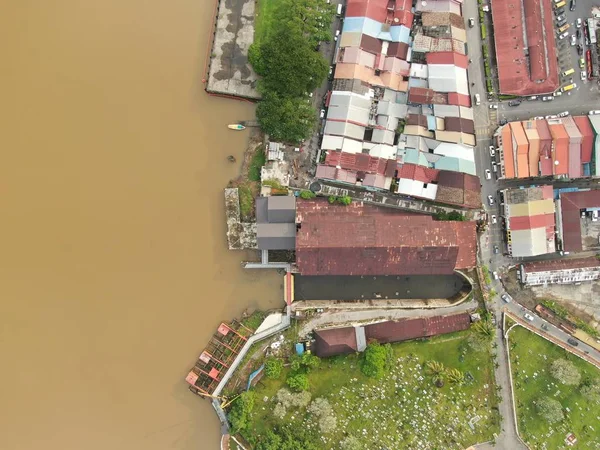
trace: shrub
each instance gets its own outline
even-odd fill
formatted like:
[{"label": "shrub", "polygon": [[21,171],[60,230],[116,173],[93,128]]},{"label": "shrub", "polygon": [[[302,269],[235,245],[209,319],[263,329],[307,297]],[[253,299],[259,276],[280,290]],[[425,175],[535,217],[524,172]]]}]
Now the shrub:
[{"label": "shrub", "polygon": [[316,194],[309,190],[303,190],[302,192],[301,190],[300,197],[303,199],[311,199],[316,197]]},{"label": "shrub", "polygon": [[265,370],[265,374],[268,378],[275,379],[279,378],[281,374],[283,367],[283,361],[278,358],[267,358],[264,369]]},{"label": "shrub", "polygon": [[486,30],[486,26],[483,24],[481,24],[480,28],[481,34],[481,38],[484,39],[486,38],[487,34]]},{"label": "shrub", "polygon": [[337,198],[334,196],[330,196],[328,197],[328,201],[330,204],[334,204],[336,202]]},{"label": "shrub", "polygon": [[307,375],[303,373],[296,373],[289,376],[286,381],[287,385],[294,391],[299,392],[299,391],[308,390],[309,384]]},{"label": "shrub", "polygon": [[367,376],[375,378],[379,378],[384,374],[387,364],[389,356],[392,348],[388,345],[383,346],[376,342],[371,342],[366,348],[362,356],[361,367],[361,371]]},{"label": "shrub", "polygon": [[352,198],[348,196],[341,196],[343,197],[338,197],[337,201],[341,204],[346,206],[350,204],[352,202]]},{"label": "shrub", "polygon": [[583,396],[587,398],[596,403],[600,403],[600,381],[596,380],[594,381],[588,380],[582,384],[581,388],[581,392]]}]

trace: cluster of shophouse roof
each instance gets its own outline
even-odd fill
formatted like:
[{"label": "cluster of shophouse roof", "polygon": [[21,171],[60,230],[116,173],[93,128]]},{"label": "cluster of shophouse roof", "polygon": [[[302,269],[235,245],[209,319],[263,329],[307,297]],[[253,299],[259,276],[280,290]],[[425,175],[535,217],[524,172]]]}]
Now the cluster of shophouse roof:
[{"label": "cluster of shophouse roof", "polygon": [[526,95],[549,93],[555,91],[559,85],[556,45],[554,34],[552,0],[503,0],[491,2],[495,48],[500,92],[505,94]]},{"label": "cluster of shophouse roof", "polygon": [[600,209],[600,190],[579,190],[575,189],[559,190],[553,190],[552,186],[535,187],[508,189],[502,191],[504,198],[502,214],[505,221],[509,254],[514,257],[528,257],[551,253],[561,250],[565,252],[579,252],[583,250],[582,223],[586,219],[581,213]]},{"label": "cluster of shophouse roof", "polygon": [[[412,5],[412,0],[348,0],[342,32],[336,46],[334,80],[327,101],[328,108],[324,126],[321,149],[328,153],[323,163],[317,167],[316,177],[375,190],[391,191],[399,194],[475,208],[480,207],[480,184],[475,174],[474,150],[475,134],[467,74],[465,19],[461,15],[462,0],[433,0]],[[345,164],[353,155],[387,160],[376,164]],[[445,179],[450,181],[450,185],[443,185]],[[459,175],[444,176],[445,172]],[[448,195],[448,189],[453,190],[453,195]]]},{"label": "cluster of shophouse roof", "polygon": [[591,115],[548,119],[531,120],[511,122],[499,129],[496,134],[497,143],[500,150],[500,177],[509,179],[515,178],[557,177],[571,179],[594,176],[600,176],[600,116]]}]

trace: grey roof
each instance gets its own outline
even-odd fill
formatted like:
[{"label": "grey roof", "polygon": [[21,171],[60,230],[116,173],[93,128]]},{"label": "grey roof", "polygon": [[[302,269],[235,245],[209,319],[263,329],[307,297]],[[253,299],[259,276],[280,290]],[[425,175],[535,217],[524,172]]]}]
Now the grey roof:
[{"label": "grey roof", "polygon": [[259,250],[291,250],[295,249],[296,231],[296,227],[295,223],[259,223],[257,226],[257,242]]},{"label": "grey roof", "polygon": [[395,133],[392,131],[388,130],[374,129],[372,136],[372,142],[390,144],[388,145],[393,145],[394,141]]},{"label": "grey roof", "polygon": [[334,120],[334,119],[351,121],[363,124],[368,124],[371,104],[371,99],[368,97],[344,91],[333,91],[329,103],[327,116],[328,120]]},{"label": "grey roof", "polygon": [[295,223],[296,209],[296,200],[295,196],[271,196],[267,198],[267,221],[270,223]]},{"label": "grey roof", "polygon": [[256,210],[256,219],[257,223],[268,223],[268,216],[267,207],[268,197],[257,197],[255,202]]}]

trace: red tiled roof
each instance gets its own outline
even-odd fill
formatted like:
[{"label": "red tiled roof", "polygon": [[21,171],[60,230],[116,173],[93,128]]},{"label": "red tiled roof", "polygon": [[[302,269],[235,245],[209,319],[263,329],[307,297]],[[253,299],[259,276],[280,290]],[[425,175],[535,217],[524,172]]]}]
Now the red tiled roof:
[{"label": "red tiled roof", "polygon": [[341,354],[348,354],[356,352],[358,350],[356,338],[356,333],[354,327],[344,327],[342,328],[338,328],[318,330],[314,330],[315,344],[315,354],[320,357],[328,357]]},{"label": "red tiled roof", "polygon": [[572,269],[587,268],[600,267],[600,260],[594,256],[584,258],[551,260],[532,262],[523,264],[525,271],[529,273],[552,271],[559,270]]},{"label": "red tiled roof", "polygon": [[575,251],[582,251],[583,248],[582,243],[580,210],[588,208],[600,208],[600,190],[591,190],[585,191],[562,193],[560,196],[561,202],[562,233],[563,249],[568,252]]},{"label": "red tiled roof", "polygon": [[367,340],[375,340],[381,343],[390,343],[443,334],[468,329],[470,325],[470,316],[466,313],[447,316],[437,316],[425,318],[404,319],[399,321],[388,321],[364,326]]},{"label": "red tiled roof", "polygon": [[441,170],[437,178],[438,187],[436,201],[472,208],[481,208],[481,185],[479,177],[458,172]]},{"label": "red tiled roof", "polygon": [[[552,0],[505,0],[491,2],[500,90],[501,93],[522,95],[548,93],[553,91],[559,86],[555,39],[553,25]],[[527,38],[528,48],[525,53],[524,31]],[[523,30],[523,11],[525,22],[525,30]],[[544,11],[544,22],[541,13],[542,6]]]},{"label": "red tiled roof", "polygon": [[437,181],[440,170],[432,168],[425,167],[409,163],[402,166],[399,172],[399,178],[408,179],[419,181],[425,183],[431,183]]},{"label": "red tiled roof", "polygon": [[582,140],[581,149],[581,160],[582,164],[591,162],[594,136],[593,131],[591,125],[587,116],[578,116],[573,118],[579,130],[583,136]]},{"label": "red tiled roof", "polygon": [[426,60],[427,64],[450,64],[465,69],[468,67],[468,57],[459,53],[455,52],[437,52],[433,53],[426,53]]},{"label": "red tiled roof", "polygon": [[368,214],[364,214],[364,206],[359,201],[348,206],[330,205],[324,198],[297,203],[297,220],[301,223],[296,240],[296,260],[300,273],[307,275],[370,275],[451,274],[455,268],[475,267],[475,223],[434,221],[430,216],[418,216],[399,213],[393,215],[374,212],[370,209]]}]

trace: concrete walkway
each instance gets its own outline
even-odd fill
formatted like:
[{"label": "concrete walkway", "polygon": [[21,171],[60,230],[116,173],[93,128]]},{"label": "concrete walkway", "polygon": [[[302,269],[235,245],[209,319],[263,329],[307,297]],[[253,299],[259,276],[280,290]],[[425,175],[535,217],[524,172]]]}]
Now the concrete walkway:
[{"label": "concrete walkway", "polygon": [[404,309],[400,310],[396,309],[392,310],[388,309],[377,309],[353,311],[331,312],[326,312],[303,323],[299,331],[301,337],[305,336],[311,331],[316,328],[331,326],[339,326],[362,322],[366,322],[407,318],[436,316],[441,314],[447,315],[471,311],[477,309],[477,303],[474,299],[462,304],[445,308],[437,308],[429,310],[419,309],[408,310]]}]

